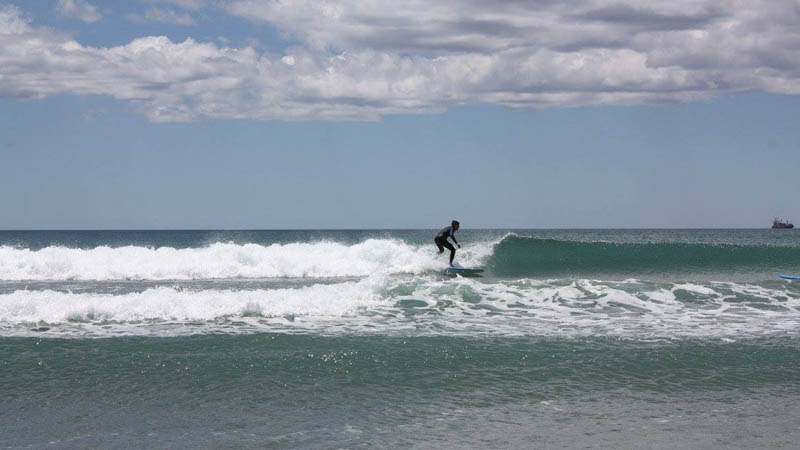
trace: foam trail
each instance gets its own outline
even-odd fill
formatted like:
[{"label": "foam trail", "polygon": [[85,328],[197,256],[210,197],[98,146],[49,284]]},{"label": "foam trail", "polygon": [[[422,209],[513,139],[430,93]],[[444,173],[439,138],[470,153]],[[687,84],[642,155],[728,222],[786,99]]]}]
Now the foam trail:
[{"label": "foam trail", "polygon": [[[517,335],[524,334],[570,336],[601,335],[631,338],[719,337],[745,337],[778,334],[800,334],[800,295],[790,289],[765,287],[757,285],[713,282],[703,286],[694,284],[641,282],[636,280],[612,281],[582,280],[519,280],[489,284],[471,279],[459,279],[454,281],[430,282],[405,289],[396,287],[398,302],[426,299],[429,309],[438,311],[447,318],[436,325],[441,329],[456,332],[483,333]],[[441,305],[454,305],[443,311]]]},{"label": "foam trail", "polygon": [[740,338],[769,335],[797,335],[800,331],[800,293],[781,285],[769,286],[729,283],[654,283],[626,280],[621,282],[586,280],[523,280],[489,283],[464,278],[450,279],[429,276],[401,277],[374,275],[363,279],[332,284],[315,284],[299,288],[240,290],[187,290],[176,287],[159,287],[116,295],[105,293],[75,293],[50,290],[19,290],[0,296],[0,335],[36,335],[42,327],[51,335],[101,336],[111,334],[188,334],[213,332],[232,333],[279,331],[311,333],[395,333],[477,335],[612,336],[639,339],[689,337]]},{"label": "foam trail", "polygon": [[275,244],[267,246],[252,244],[215,243],[206,247],[178,249],[169,247],[151,248],[134,246],[79,249],[60,247],[49,247],[34,251],[6,246],[0,247],[0,280],[175,280],[224,278],[331,277],[352,277],[367,276],[378,273],[417,273],[444,268],[444,259],[436,257],[433,246],[418,247],[397,240],[385,239],[371,239],[352,245],[330,242]]},{"label": "foam trail", "polygon": [[0,322],[7,325],[45,323],[49,324],[86,322],[197,321],[213,321],[221,318],[250,316],[277,317],[290,316],[339,317],[354,313],[360,308],[379,305],[381,296],[375,295],[382,285],[383,277],[374,277],[356,282],[345,282],[331,285],[320,284],[298,288],[263,290],[213,290],[191,291],[173,287],[161,287],[148,289],[144,291],[119,295],[62,292],[50,290],[29,291],[21,290],[0,297]]}]

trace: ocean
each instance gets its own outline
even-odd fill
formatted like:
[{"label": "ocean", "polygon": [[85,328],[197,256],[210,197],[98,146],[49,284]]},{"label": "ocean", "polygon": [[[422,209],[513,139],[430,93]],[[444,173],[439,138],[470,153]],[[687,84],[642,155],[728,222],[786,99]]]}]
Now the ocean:
[{"label": "ocean", "polygon": [[446,275],[447,255],[437,255],[431,230],[157,231],[0,231],[0,449],[124,448],[481,449],[795,449],[800,436],[800,282],[778,279],[778,273],[800,275],[800,230],[477,230],[461,229],[456,262],[487,269],[479,278]]}]

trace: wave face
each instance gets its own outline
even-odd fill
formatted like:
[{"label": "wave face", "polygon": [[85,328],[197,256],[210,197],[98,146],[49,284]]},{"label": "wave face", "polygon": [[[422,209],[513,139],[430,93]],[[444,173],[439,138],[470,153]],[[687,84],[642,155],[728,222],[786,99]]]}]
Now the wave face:
[{"label": "wave face", "polygon": [[691,274],[701,272],[713,273],[751,271],[774,274],[777,269],[785,270],[800,269],[800,248],[785,246],[758,246],[692,243],[634,243],[588,242],[536,238],[508,235],[497,244],[485,264],[498,276],[533,276],[544,277],[551,276],[624,274],[628,275]]}]

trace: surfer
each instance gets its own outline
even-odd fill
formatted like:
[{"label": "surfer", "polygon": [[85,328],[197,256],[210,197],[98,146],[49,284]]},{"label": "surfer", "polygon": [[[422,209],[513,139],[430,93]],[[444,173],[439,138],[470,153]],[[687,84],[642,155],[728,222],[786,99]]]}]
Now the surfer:
[{"label": "surfer", "polygon": [[450,226],[443,228],[435,237],[434,241],[439,250],[439,254],[443,253],[445,248],[450,249],[450,265],[452,266],[456,250],[448,241],[448,237],[451,238],[456,245],[461,248],[454,236],[455,231],[459,229],[460,225],[457,220],[453,220]]}]

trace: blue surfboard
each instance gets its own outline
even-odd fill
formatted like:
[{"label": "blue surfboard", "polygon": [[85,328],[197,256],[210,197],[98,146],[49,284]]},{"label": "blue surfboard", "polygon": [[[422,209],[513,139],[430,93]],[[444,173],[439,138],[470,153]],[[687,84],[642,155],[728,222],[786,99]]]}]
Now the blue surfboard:
[{"label": "blue surfboard", "polygon": [[780,274],[779,277],[784,279],[791,280],[800,280],[800,276],[796,276],[790,275]]},{"label": "blue surfboard", "polygon": [[481,268],[468,267],[454,266],[450,266],[446,268],[446,273],[451,274],[458,274],[464,276],[472,276],[480,274],[485,270]]}]

